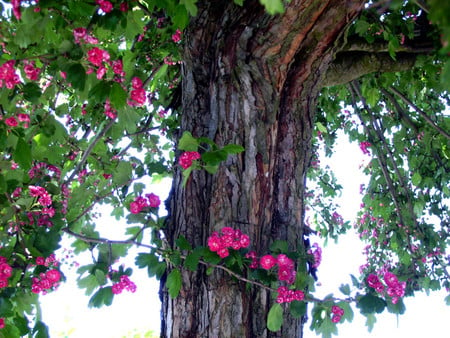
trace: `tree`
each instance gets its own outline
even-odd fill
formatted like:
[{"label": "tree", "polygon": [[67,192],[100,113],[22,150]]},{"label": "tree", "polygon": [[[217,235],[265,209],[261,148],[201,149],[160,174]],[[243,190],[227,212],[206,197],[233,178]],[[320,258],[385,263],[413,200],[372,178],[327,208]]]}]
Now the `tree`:
[{"label": "tree", "polygon": [[[311,327],[326,337],[337,332],[337,322],[352,319],[352,303],[372,322],[376,312],[404,312],[402,298],[420,290],[434,290],[449,286],[446,256],[448,236],[449,121],[444,109],[448,105],[450,12],[435,1],[395,1],[374,3],[361,0],[337,1],[203,1],[38,1],[11,1],[12,14],[5,13],[1,33],[3,50],[0,76],[1,140],[0,198],[2,223],[0,316],[5,337],[46,333],[46,325],[40,321],[37,294],[52,291],[63,278],[53,255],[64,235],[72,236],[75,253],[91,250],[94,263],[79,268],[79,285],[92,294],[89,306],[109,305],[118,293],[135,290],[131,269],[114,264],[133,244],[144,249],[136,258],[136,264],[161,280],[162,336],[198,337],[213,336],[233,337],[302,336],[310,303]],[[321,249],[311,243],[314,233],[333,240],[350,228],[330,201],[340,188],[330,172],[317,166],[316,151],[321,144],[330,155],[337,130],[343,130],[373,159],[365,170],[372,179],[366,188],[357,230],[367,243],[367,264],[359,277],[352,276],[353,284],[340,287],[344,297],[315,298],[313,292]],[[110,204],[117,219],[126,218],[128,225],[125,240],[111,240],[99,235],[95,225],[96,205]],[[159,198],[142,181],[166,176],[174,177],[166,218],[158,217]],[[305,209],[314,209],[315,222],[307,224]]]}]

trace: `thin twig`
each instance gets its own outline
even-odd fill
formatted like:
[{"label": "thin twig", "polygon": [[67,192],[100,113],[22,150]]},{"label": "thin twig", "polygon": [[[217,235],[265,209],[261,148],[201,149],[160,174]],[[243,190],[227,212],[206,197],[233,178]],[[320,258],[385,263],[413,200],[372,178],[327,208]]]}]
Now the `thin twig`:
[{"label": "thin twig", "polygon": [[394,87],[390,87],[389,90],[390,90],[407,104],[413,108],[429,125],[437,131],[443,136],[450,140],[450,134],[449,134],[435,123],[425,112],[418,107],[404,95]]},{"label": "thin twig", "polygon": [[89,145],[83,154],[83,155],[80,161],[75,168],[70,176],[65,182],[65,184],[69,184],[74,178],[78,173],[84,165],[87,160],[88,157],[92,151],[95,146],[106,133],[113,125],[115,122],[115,120],[111,119],[105,127],[97,134],[95,138]]}]

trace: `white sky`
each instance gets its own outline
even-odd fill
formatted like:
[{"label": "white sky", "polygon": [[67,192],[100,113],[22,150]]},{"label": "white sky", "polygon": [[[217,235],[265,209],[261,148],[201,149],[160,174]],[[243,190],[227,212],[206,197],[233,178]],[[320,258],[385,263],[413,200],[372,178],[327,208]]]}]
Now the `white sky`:
[{"label": "white sky", "polygon": [[[92,338],[111,338],[132,337],[132,331],[144,333],[149,330],[159,333],[160,314],[159,313],[160,305],[157,293],[159,283],[154,279],[149,279],[145,270],[136,269],[133,264],[135,256],[131,254],[127,266],[133,267],[134,274],[131,278],[137,285],[137,291],[133,294],[125,292],[115,298],[112,306],[99,309],[87,309],[88,298],[77,288],[74,274],[67,273],[68,281],[55,292],[42,297],[44,321],[50,326],[51,337]],[[339,337],[400,338],[425,337],[431,333],[443,338],[450,330],[450,308],[443,303],[447,292],[443,291],[429,295],[419,294],[414,298],[405,298],[406,313],[398,317],[385,311],[382,315],[377,315],[377,323],[370,334],[365,326],[365,318],[353,307],[355,315],[353,322],[338,325]],[[341,296],[338,287],[343,283],[350,283],[350,274],[358,275],[359,266],[365,262],[362,253],[363,244],[355,236],[348,235],[336,245],[331,242],[323,251],[323,260],[318,272],[319,280],[322,286],[318,287],[316,297],[324,296],[330,293]],[[358,168],[363,158],[361,151],[356,144],[350,145],[343,142],[337,146],[334,157],[326,162],[332,165],[339,182],[344,185],[345,189],[339,202],[342,207],[340,211],[344,218],[353,220],[359,207],[359,186],[363,179]],[[107,220],[103,226],[109,227],[112,233],[119,233],[124,226],[113,220]],[[149,187],[145,192],[157,192],[164,198],[164,192],[158,187]],[[313,337],[317,335],[306,328],[305,337]],[[166,181],[162,189],[167,189],[168,185]]]}]

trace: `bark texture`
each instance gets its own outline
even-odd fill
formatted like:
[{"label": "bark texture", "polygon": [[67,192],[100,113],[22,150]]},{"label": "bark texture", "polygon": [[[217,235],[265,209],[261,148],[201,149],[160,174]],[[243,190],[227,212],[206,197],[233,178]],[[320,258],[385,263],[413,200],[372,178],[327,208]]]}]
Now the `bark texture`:
[{"label": "bark texture", "polygon": [[[311,136],[317,99],[323,78],[337,50],[335,43],[348,25],[362,9],[363,0],[291,0],[283,15],[268,16],[257,1],[246,1],[242,8],[228,0],[200,1],[198,14],[191,22],[185,35],[185,45],[182,91],[182,131],[187,130],[197,137],[206,135],[220,145],[233,143],[245,146],[245,152],[228,160],[214,176],[202,171],[195,171],[183,189],[180,172],[175,173],[169,206],[169,215],[165,234],[171,243],[181,234],[195,246],[206,245],[207,237],[224,226],[233,226],[250,235],[252,248],[260,255],[267,253],[269,245],[276,239],[288,240],[291,250],[303,247],[305,178],[311,155]],[[177,299],[170,299],[162,283],[162,337],[302,337],[302,320],[286,316],[282,331],[273,334],[266,329],[267,312],[274,301],[268,291],[249,287],[218,270],[208,277],[202,267],[197,272],[182,271],[182,291]]]}]

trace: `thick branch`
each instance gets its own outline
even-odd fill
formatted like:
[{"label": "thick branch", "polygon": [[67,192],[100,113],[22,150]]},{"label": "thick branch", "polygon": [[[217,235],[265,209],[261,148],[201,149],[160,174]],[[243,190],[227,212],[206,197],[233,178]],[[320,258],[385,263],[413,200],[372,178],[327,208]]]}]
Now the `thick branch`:
[{"label": "thick branch", "polygon": [[376,72],[393,72],[409,70],[415,65],[417,54],[409,53],[398,53],[395,60],[387,53],[348,52],[344,52],[342,53],[338,53],[336,58],[329,68],[323,82],[323,87],[345,84],[359,78],[364,75]]}]

